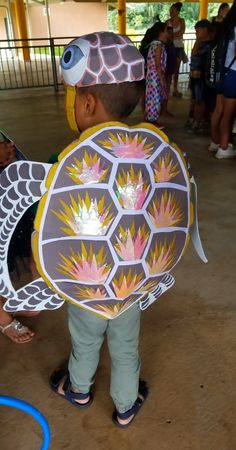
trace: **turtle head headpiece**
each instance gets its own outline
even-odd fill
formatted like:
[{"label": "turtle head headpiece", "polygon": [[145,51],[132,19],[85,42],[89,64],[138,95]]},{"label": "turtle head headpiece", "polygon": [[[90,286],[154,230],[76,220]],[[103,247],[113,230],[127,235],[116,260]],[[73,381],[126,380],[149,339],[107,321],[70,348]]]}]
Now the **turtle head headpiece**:
[{"label": "turtle head headpiece", "polygon": [[65,48],[60,61],[63,79],[67,86],[67,115],[71,129],[78,130],[74,114],[75,87],[85,87],[100,84],[109,84],[138,81],[144,79],[144,60],[141,54],[128,37],[119,35],[111,32],[98,32],[79,37],[74,40]]}]

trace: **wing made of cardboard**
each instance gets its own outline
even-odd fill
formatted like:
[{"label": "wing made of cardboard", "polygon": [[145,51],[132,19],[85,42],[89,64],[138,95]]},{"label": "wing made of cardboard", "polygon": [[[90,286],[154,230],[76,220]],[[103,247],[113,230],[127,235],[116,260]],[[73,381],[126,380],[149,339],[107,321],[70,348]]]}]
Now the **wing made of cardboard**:
[{"label": "wing made of cardboard", "polygon": [[[38,163],[27,161],[19,161],[9,165],[0,175],[0,295],[9,300],[5,303],[5,309],[10,312],[14,312],[18,310],[29,310],[44,309],[55,309],[65,302],[57,296],[45,283],[41,278],[30,283],[17,291],[13,287],[9,274],[7,258],[11,238],[17,224],[20,220],[26,210],[38,200],[39,200],[45,191],[45,180],[51,165]],[[21,246],[27,245],[24,241]]]}]

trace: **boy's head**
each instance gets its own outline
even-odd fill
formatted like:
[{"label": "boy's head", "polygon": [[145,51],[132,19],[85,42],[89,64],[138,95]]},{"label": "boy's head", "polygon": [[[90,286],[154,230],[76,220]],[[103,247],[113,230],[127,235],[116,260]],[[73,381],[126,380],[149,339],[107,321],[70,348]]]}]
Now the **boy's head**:
[{"label": "boy's head", "polygon": [[211,28],[211,24],[207,19],[203,19],[199,21],[198,21],[195,26],[197,40],[198,39],[203,41],[208,39],[210,35]]},{"label": "boy's head", "polygon": [[137,105],[143,89],[144,69],[144,60],[141,54],[130,40],[129,38],[109,32],[99,32],[80,37],[72,41],[64,50],[61,60],[62,75],[67,87],[67,115],[69,120],[70,126],[74,129],[82,131],[89,127],[105,121],[114,120],[119,120],[129,115]]}]

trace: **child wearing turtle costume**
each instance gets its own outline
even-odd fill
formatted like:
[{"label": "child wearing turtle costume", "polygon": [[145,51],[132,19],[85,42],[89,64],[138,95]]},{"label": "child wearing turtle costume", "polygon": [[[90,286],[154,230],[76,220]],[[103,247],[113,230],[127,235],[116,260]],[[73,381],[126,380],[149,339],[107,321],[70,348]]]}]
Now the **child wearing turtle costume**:
[{"label": "child wearing turtle costume", "polygon": [[[109,32],[102,32],[83,36],[71,42],[64,51],[61,61],[62,75],[67,87],[67,115],[72,128],[81,132],[80,138],[68,146],[58,157],[58,163],[53,165],[27,161],[14,163],[1,175],[2,195],[0,203],[0,290],[8,299],[5,305],[6,311],[56,309],[68,300],[69,329],[71,334],[72,346],[68,369],[54,372],[50,380],[51,388],[63,398],[80,408],[89,406],[93,399],[91,388],[99,361],[100,350],[106,335],[112,363],[111,368],[111,395],[115,405],[113,420],[118,426],[125,427],[131,423],[147,398],[148,390],[146,383],[139,379],[140,365],[138,348],[139,342],[140,310],[144,310],[174,284],[174,278],[169,272],[181,258],[189,239],[190,228],[194,230],[194,236],[198,238],[198,228],[192,225],[191,190],[189,173],[183,156],[177,147],[170,144],[166,135],[150,124],[143,123],[133,127],[120,122],[132,112],[143,93],[144,59],[129,38]],[[41,277],[15,292],[10,282],[6,259],[10,236],[17,222],[27,208],[42,197],[34,224],[33,251]],[[197,239],[195,246],[201,258],[206,257]]]},{"label": "child wearing turtle costume", "polygon": [[[110,392],[116,407],[113,416],[113,420],[117,425],[126,426],[131,422],[147,397],[148,389],[144,381],[139,380],[140,362],[138,349],[139,341],[140,317],[141,312],[138,304],[134,305],[126,312],[114,320],[106,320],[93,314],[70,303],[68,307],[69,327],[72,343],[72,348],[67,374],[57,370],[52,376],[50,381],[52,389],[77,406],[82,407],[89,406],[93,398],[90,390],[93,383],[96,370],[98,365],[101,346],[106,335],[112,363]],[[129,116],[139,102],[144,90],[144,60],[139,52],[127,37],[122,37],[112,33],[97,33],[85,36],[71,43],[64,52],[61,62],[62,75],[67,86],[67,115],[72,129],[82,132],[100,123],[120,120]],[[82,54],[81,49],[86,55],[89,44],[94,50],[88,66],[84,68],[84,64],[88,63]],[[119,52],[119,47],[124,47],[124,52]]]}]

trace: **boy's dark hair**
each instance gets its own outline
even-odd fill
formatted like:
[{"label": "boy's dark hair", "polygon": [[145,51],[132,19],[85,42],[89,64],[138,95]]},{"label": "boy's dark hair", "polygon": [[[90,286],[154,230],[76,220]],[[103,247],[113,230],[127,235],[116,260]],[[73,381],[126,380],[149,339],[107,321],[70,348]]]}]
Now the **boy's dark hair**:
[{"label": "boy's dark hair", "polygon": [[207,19],[203,19],[198,21],[197,22],[195,25],[195,29],[200,28],[204,28],[208,30],[209,31],[211,31],[211,24]]},{"label": "boy's dark hair", "polygon": [[86,87],[77,88],[81,94],[88,92],[99,98],[103,105],[107,113],[111,114],[114,119],[121,119],[129,116],[137,105],[144,91],[144,80],[140,80],[142,81],[127,82],[116,84],[99,84]]}]

